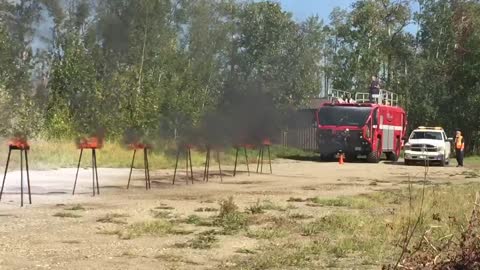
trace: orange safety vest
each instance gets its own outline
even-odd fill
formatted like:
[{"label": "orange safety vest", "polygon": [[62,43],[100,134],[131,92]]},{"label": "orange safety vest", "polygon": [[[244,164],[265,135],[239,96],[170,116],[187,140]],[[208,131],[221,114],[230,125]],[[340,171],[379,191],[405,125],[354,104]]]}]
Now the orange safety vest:
[{"label": "orange safety vest", "polygon": [[461,150],[465,149],[464,148],[464,143],[463,136],[459,135],[461,136],[456,137],[455,144],[455,148]]}]

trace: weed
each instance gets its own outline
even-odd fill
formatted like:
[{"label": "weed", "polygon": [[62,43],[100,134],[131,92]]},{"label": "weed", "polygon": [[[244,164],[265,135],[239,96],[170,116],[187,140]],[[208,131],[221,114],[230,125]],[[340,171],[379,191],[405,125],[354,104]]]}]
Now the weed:
[{"label": "weed", "polygon": [[245,211],[250,214],[259,214],[264,213],[264,211],[262,205],[260,204],[260,200],[257,200],[257,202],[255,204],[248,207],[247,208]]},{"label": "weed", "polygon": [[191,248],[196,249],[209,249],[213,247],[216,242],[218,242],[218,240],[216,236],[215,237],[216,231],[214,230],[208,230],[210,231],[203,232],[197,235],[194,239],[190,240],[189,245]]},{"label": "weed", "polygon": [[246,228],[248,224],[247,220],[248,222],[247,216],[243,213],[237,212],[233,212],[220,217],[218,217],[215,221],[215,225],[223,228],[223,233],[226,234],[232,234],[238,231]]},{"label": "weed", "polygon": [[71,207],[67,207],[63,210],[72,211],[82,211],[86,210],[82,205],[78,204],[77,205],[69,206]]},{"label": "weed", "polygon": [[53,215],[54,217],[69,218],[79,218],[83,216],[77,214],[66,212],[58,212]]},{"label": "weed", "polygon": [[234,202],[233,197],[229,197],[229,199],[227,200],[221,200],[219,204],[220,205],[220,209],[219,216],[221,218],[230,214],[237,212],[238,208],[238,207]]}]

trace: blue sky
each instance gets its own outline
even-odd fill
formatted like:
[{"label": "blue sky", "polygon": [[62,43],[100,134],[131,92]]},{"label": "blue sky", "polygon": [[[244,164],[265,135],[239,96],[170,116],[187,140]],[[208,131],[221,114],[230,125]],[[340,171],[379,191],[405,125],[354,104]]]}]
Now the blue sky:
[{"label": "blue sky", "polygon": [[[354,0],[276,0],[282,4],[283,9],[292,13],[295,19],[301,21],[310,16],[314,15],[318,15],[327,25],[329,22],[329,15],[334,8],[339,7],[346,9],[350,9],[351,5],[356,1]],[[412,24],[408,26],[407,25],[406,30],[414,34],[417,30],[417,27]],[[415,1],[413,1],[412,8],[414,11],[418,10],[418,3]]]},{"label": "blue sky", "polygon": [[355,0],[278,0],[281,4],[284,10],[291,12],[296,20],[303,20],[308,17],[312,15],[317,15],[324,20],[327,24],[329,21],[328,19],[329,15],[334,8],[334,7],[349,8],[354,1]]}]

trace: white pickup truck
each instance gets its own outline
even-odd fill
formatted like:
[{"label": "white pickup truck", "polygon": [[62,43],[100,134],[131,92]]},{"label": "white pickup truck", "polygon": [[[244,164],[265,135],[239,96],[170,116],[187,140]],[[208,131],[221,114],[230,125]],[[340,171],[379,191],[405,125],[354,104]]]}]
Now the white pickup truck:
[{"label": "white pickup truck", "polygon": [[437,162],[442,166],[448,165],[451,151],[451,143],[453,139],[447,137],[442,127],[419,127],[412,132],[404,147],[404,153],[405,165],[410,165],[419,161],[426,162],[424,161]]}]

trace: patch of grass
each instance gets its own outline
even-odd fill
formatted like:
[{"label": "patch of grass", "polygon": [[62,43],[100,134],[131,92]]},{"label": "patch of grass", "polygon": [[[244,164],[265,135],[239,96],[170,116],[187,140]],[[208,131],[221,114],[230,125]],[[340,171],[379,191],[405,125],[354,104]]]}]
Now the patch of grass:
[{"label": "patch of grass", "polygon": [[162,206],[155,207],[155,209],[162,210],[174,210],[175,208],[170,206],[166,206],[162,205]]},{"label": "patch of grass", "polygon": [[198,208],[193,211],[197,212],[216,212],[219,210],[216,208],[204,207],[206,208]]},{"label": "patch of grass", "polygon": [[248,230],[246,235],[251,238],[258,239],[265,239],[269,240],[277,238],[279,238],[287,236],[289,232],[286,230],[271,226],[273,227],[269,227],[252,230]]},{"label": "patch of grass", "polygon": [[189,247],[193,248],[194,249],[209,249],[213,247],[218,241],[218,239],[215,235],[218,233],[214,230],[208,230],[210,231],[206,231],[199,234],[193,239],[189,241]]},{"label": "patch of grass", "polygon": [[189,215],[185,221],[183,222],[185,223],[194,225],[199,226],[203,226],[207,227],[214,226],[214,220],[211,218],[204,218],[197,215]]},{"label": "patch of grass", "polygon": [[307,200],[305,199],[293,197],[291,197],[286,201],[289,202],[306,202]]},{"label": "patch of grass", "polygon": [[78,204],[68,207],[67,207],[63,210],[72,211],[82,211],[86,210],[82,205]]},{"label": "patch of grass", "polygon": [[371,208],[374,204],[374,203],[371,198],[370,198],[366,196],[357,196],[355,197],[349,197],[327,198],[323,198],[317,197],[309,199],[312,203],[317,204],[321,206],[334,207],[345,207],[357,209],[364,209]]},{"label": "patch of grass", "polygon": [[156,218],[167,219],[172,218],[172,213],[167,211],[159,211],[151,210],[151,213],[154,218]]},{"label": "patch of grass", "polygon": [[58,212],[53,215],[54,217],[67,218],[79,218],[83,216],[74,213],[66,212]]},{"label": "patch of grass", "polygon": [[322,206],[341,207],[349,207],[353,204],[352,203],[350,198],[324,198],[316,197],[309,200],[312,202],[318,204]]},{"label": "patch of grass", "polygon": [[145,235],[154,236],[162,236],[173,233],[175,232],[174,227],[172,223],[164,220],[155,220],[151,221],[138,222],[133,224],[127,227],[126,231],[122,232],[122,236],[128,236],[128,238],[132,238],[141,236]]},{"label": "patch of grass", "polygon": [[247,228],[248,224],[248,219],[246,214],[238,212],[234,212],[225,215],[216,219],[214,225],[218,226],[223,228],[223,233],[229,235],[233,234],[239,231]]},{"label": "patch of grass", "polygon": [[[346,269],[356,268],[360,265],[376,266],[395,261],[401,251],[399,245],[404,237],[406,228],[416,222],[419,214],[419,207],[422,191],[415,188],[411,194],[411,198],[413,207],[410,207],[410,193],[406,190],[402,190],[379,192],[351,197],[340,203],[344,205],[346,200],[351,207],[362,205],[370,207],[359,207],[354,211],[347,209],[338,209],[333,213],[306,223],[289,223],[279,217],[277,221],[272,217],[261,221],[267,223],[266,229],[248,232],[251,237],[266,238],[272,237],[268,243],[261,246],[256,254],[250,254],[237,258],[230,269],[323,269],[331,265]],[[465,228],[473,206],[475,191],[480,189],[480,184],[442,186],[427,186],[422,211],[423,218],[419,220],[417,232],[414,236],[410,249],[415,248],[416,243],[423,239],[425,232],[434,246],[440,247],[446,243],[445,236],[453,234],[456,239],[461,239],[461,227]],[[275,238],[268,229],[285,230],[289,233],[283,237]],[[297,233],[305,237],[301,243],[294,240]],[[274,243],[276,248],[271,248]]]},{"label": "patch of grass", "polygon": [[272,210],[277,211],[284,212],[288,210],[288,207],[284,207],[274,203],[268,200],[264,200],[262,204],[262,209],[267,210]]},{"label": "patch of grass", "polygon": [[128,217],[129,216],[125,214],[111,213],[97,219],[96,221],[100,223],[104,223],[121,224],[127,224],[127,222],[123,220],[119,219],[122,218]]},{"label": "patch of grass", "polygon": [[308,215],[300,213],[292,213],[294,214],[290,214],[289,213],[288,218],[293,219],[301,220],[306,219],[310,219],[314,217],[315,216],[309,215]]},{"label": "patch of grass", "polygon": [[220,210],[218,215],[214,222],[214,225],[218,226],[223,228],[223,234],[232,234],[247,227],[248,218],[247,218],[246,214],[242,213],[238,211],[238,207],[233,200],[233,197],[231,197],[227,200],[220,201]]}]

